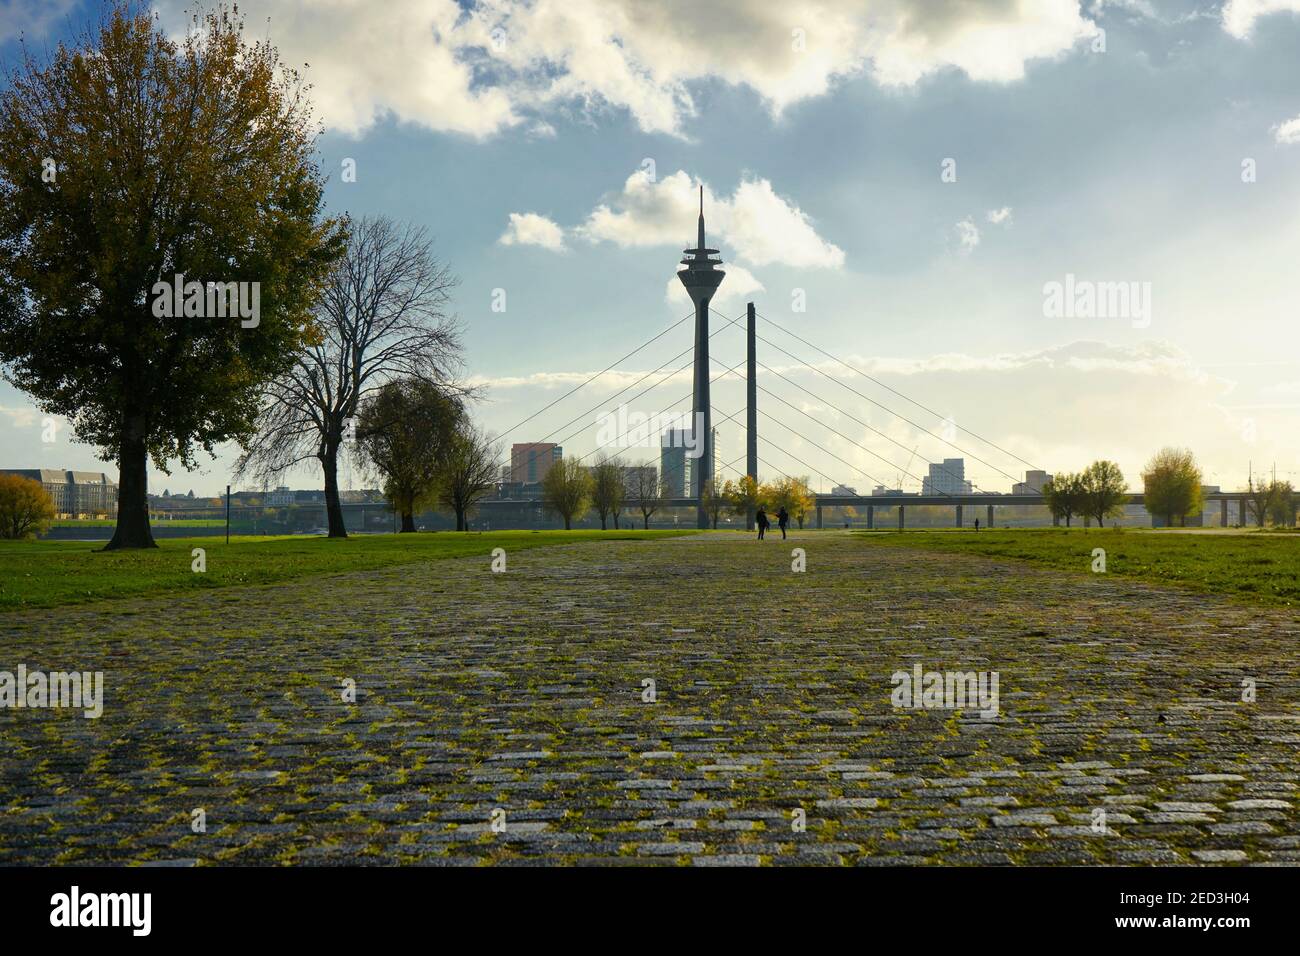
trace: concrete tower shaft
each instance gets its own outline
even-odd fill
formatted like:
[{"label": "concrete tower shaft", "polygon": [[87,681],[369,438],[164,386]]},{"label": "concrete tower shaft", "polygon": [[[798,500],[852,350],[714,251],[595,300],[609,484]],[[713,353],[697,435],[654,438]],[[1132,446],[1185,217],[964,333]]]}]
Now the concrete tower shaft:
[{"label": "concrete tower shaft", "polygon": [[[692,419],[697,439],[694,447],[701,455],[692,462],[691,494],[698,501],[706,484],[713,476],[713,437],[711,423],[709,337],[709,304],[726,273],[720,269],[720,259],[714,258],[720,251],[706,246],[703,206],[703,189],[700,185],[700,207],[696,248],[684,250],[685,257],[680,263],[687,267],[676,273],[695,305],[696,316],[695,329]],[[697,525],[701,528],[707,527],[707,517],[701,502],[697,510]]]}]

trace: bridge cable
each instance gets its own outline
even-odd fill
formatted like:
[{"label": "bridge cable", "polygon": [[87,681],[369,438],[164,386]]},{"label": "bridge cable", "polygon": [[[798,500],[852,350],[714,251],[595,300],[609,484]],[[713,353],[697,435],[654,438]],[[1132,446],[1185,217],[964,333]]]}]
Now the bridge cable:
[{"label": "bridge cable", "polygon": [[[1014,477],[967,451],[926,429],[900,414],[873,400],[839,380],[832,377],[756,333],[756,337],[809,368],[822,374],[887,412],[977,461],[990,467],[1014,481]],[[853,366],[756,311],[757,315],[766,322],[841,365],[923,410],[943,420],[950,420],[932,409]],[[954,427],[1034,470],[1039,470],[1037,466],[973,431],[953,422]]]}]

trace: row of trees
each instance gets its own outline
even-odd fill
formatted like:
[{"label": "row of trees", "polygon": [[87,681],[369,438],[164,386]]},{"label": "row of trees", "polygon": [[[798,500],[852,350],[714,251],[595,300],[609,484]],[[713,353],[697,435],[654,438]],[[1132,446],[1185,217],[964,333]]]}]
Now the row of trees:
[{"label": "row of trees", "polygon": [[1121,515],[1128,496],[1126,481],[1117,464],[1107,460],[1099,460],[1078,473],[1063,473],[1055,476],[1045,484],[1041,491],[1054,518],[1064,519],[1068,528],[1075,516],[1095,518],[1102,527],[1106,518]]},{"label": "row of trees", "polygon": [[[1142,471],[1144,508],[1151,514],[1163,517],[1167,526],[1185,525],[1188,517],[1199,514],[1204,508],[1203,475],[1190,449],[1166,447],[1155,454]],[[1075,516],[1094,518],[1103,526],[1106,518],[1120,515],[1128,498],[1126,482],[1118,466],[1111,461],[1097,461],[1081,472],[1058,474],[1043,487],[1043,494],[1054,517],[1064,519],[1068,527]],[[1269,521],[1278,526],[1292,527],[1296,519],[1295,492],[1290,482],[1274,480],[1256,482],[1252,475],[1246,497],[1248,514],[1242,516],[1243,523],[1249,518],[1262,528]]]},{"label": "row of trees", "polygon": [[1274,525],[1280,527],[1292,527],[1296,524],[1297,513],[1295,499],[1295,490],[1290,482],[1273,479],[1266,481],[1258,480],[1252,475],[1248,482],[1247,507],[1250,519],[1262,528],[1269,520]]},{"label": "row of trees", "polygon": [[607,530],[610,520],[617,530],[624,511],[640,512],[643,527],[647,528],[650,517],[664,506],[671,494],[670,490],[657,474],[653,464],[638,463],[629,467],[616,457],[603,457],[591,466],[584,466],[579,459],[562,459],[551,466],[542,480],[543,506],[561,516],[567,531],[594,508],[599,515],[602,530]]},{"label": "row of trees", "polygon": [[[542,481],[543,505],[563,519],[566,530],[593,509],[599,514],[602,530],[608,529],[610,521],[617,530],[624,511],[639,512],[643,528],[648,528],[649,519],[674,496],[650,463],[637,463],[630,466],[615,457],[603,457],[591,466],[584,466],[580,460],[561,460],[550,467]],[[775,513],[783,506],[801,528],[816,506],[807,477],[783,477],[770,484],[761,484],[745,475],[738,482],[710,480],[701,491],[701,504],[713,528],[717,528],[721,515],[729,513],[750,518],[760,506]]]}]

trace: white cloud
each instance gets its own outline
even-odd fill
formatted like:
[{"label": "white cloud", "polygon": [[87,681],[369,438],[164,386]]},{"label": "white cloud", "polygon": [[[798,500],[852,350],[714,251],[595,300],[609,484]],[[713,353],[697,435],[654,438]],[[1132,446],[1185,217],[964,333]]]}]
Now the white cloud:
[{"label": "white cloud", "polygon": [[1233,36],[1243,39],[1250,35],[1257,19],[1262,16],[1279,12],[1300,13],[1300,0],[1228,0],[1222,10],[1222,20],[1224,29]]},{"label": "white cloud", "polygon": [[1300,115],[1276,125],[1272,128],[1277,144],[1291,144],[1300,143]]},{"label": "white cloud", "polygon": [[[729,245],[737,258],[751,265],[781,264],[786,266],[837,268],[844,264],[843,250],[819,236],[810,218],[796,205],[777,194],[767,179],[744,179],[730,197],[718,196],[705,184],[705,213],[708,243]],[[611,242],[624,247],[675,245],[683,249],[694,246],[698,209],[698,184],[682,170],[657,181],[641,169],[628,177],[621,191],[596,207],[575,233],[590,242]]]},{"label": "white cloud", "polygon": [[548,218],[534,213],[510,213],[507,230],[497,241],[503,245],[535,245],[554,251],[561,251],[565,248],[563,228]]},{"label": "white cloud", "polygon": [[997,225],[1005,224],[1010,222],[1013,211],[1011,207],[1008,206],[997,209],[989,210],[986,215],[986,219],[990,223]]},{"label": "white cloud", "polygon": [[980,244],[981,235],[978,228],[971,219],[967,218],[956,223],[954,228],[963,253],[969,253]]},{"label": "white cloud", "polygon": [[[643,130],[679,135],[696,111],[691,85],[710,78],[753,89],[776,115],[791,104],[824,94],[842,79],[865,72],[886,86],[911,86],[932,73],[954,68],[976,81],[1007,82],[1022,78],[1029,60],[1059,56],[1097,28],[1080,13],[1078,0],[926,0],[878,0],[788,0],[780,5],[738,0],[659,0],[653,4],[638,0],[481,0],[467,10],[452,0],[336,0],[307,4],[298,0],[243,0],[240,5],[252,30],[269,33],[289,64],[308,63],[322,117],[330,127],[356,134],[386,115],[439,130],[481,137],[518,124],[540,111],[576,103],[589,110],[611,108],[629,113]],[[189,0],[155,0],[168,28],[184,31]]]}]

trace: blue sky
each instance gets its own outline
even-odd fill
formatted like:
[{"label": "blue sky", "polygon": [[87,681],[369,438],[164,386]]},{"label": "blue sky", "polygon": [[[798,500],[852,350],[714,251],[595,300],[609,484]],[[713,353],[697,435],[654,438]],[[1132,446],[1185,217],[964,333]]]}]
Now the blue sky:
[{"label": "blue sky", "polygon": [[[685,3],[407,0],[386,3],[245,1],[246,20],[307,69],[327,132],[319,143],[331,210],[385,214],[426,224],[462,281],[454,303],[465,329],[466,375],[486,389],[476,416],[499,433],[689,312],[672,275],[694,231],[695,185],[705,184],[710,235],[728,269],[716,312],[733,318],[751,298],[762,313],[934,411],[924,412],[760,323],[761,334],[989,463],[966,462],[980,487],[1005,490],[1029,462],[1054,471],[1113,457],[1136,485],[1141,465],[1163,444],[1191,446],[1212,484],[1244,485],[1249,461],[1299,481],[1295,266],[1300,247],[1300,0],[966,3],[717,2],[684,28]],[[811,473],[814,485],[917,484],[902,473],[910,455],[862,426],[863,421],[930,461],[962,453],[760,343],[760,360],[818,396],[765,373],[759,381],[821,424],[764,395],[759,406],[799,432],[760,422],[766,475]],[[577,416],[567,453],[592,451],[599,414],[630,398],[609,396],[691,344],[686,324],[506,439],[538,440]],[[63,430],[42,443],[41,415],[15,389],[0,384],[0,457],[9,467],[105,467]],[[1150,313],[1107,318],[1045,316],[1045,283],[1081,280],[1150,288]],[[12,58],[19,29],[39,45],[56,40],[98,5],[0,0],[0,56]],[[192,475],[154,476],[152,485],[214,493],[226,484],[232,453]],[[628,404],[653,414],[690,390],[689,371]],[[714,403],[727,414],[743,406],[743,386],[735,377],[714,386]],[[735,327],[715,337],[715,354],[731,366],[745,354]],[[743,454],[743,431],[721,424],[723,461]],[[182,1],[160,0],[163,23],[180,30]],[[316,473],[289,476],[296,487],[320,487]],[[356,160],[357,182],[341,182],[343,160]],[[941,163],[955,159],[956,182],[942,182]],[[621,450],[627,460],[655,457],[653,448]],[[494,290],[505,290],[505,312],[492,311]]]}]

